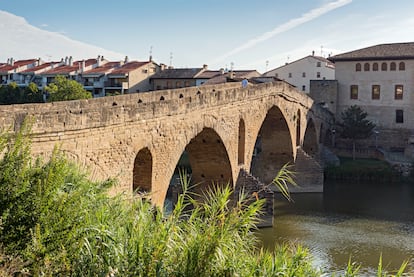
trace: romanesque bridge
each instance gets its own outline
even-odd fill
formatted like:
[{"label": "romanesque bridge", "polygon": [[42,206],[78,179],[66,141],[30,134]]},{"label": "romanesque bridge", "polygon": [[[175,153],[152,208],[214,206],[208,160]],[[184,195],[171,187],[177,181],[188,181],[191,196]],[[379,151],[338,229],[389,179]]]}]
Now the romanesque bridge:
[{"label": "romanesque bridge", "polygon": [[[251,84],[246,88],[242,88],[240,83],[230,83],[223,85],[194,87],[76,101],[5,106],[0,107],[0,123],[2,127],[13,126],[17,130],[25,117],[29,115],[34,118],[32,151],[35,155],[51,153],[56,143],[71,158],[88,167],[94,179],[103,179],[109,177],[117,177],[120,185],[114,190],[131,192],[136,189],[150,191],[154,204],[163,205],[169,185],[180,158],[185,152],[192,171],[192,180],[197,183],[206,184],[228,182],[235,185],[241,169],[250,172],[264,182],[270,182],[282,164],[289,162],[295,164],[298,177],[307,168],[312,168],[309,159],[317,163],[319,144],[332,119],[327,111],[314,104],[311,98],[283,82],[277,82],[255,85]],[[305,181],[299,178],[298,183],[306,186]]]}]

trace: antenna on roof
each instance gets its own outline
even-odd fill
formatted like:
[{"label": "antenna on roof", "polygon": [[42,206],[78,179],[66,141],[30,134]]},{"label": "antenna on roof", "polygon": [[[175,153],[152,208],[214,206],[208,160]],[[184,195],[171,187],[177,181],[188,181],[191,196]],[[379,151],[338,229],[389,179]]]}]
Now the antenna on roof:
[{"label": "antenna on roof", "polygon": [[233,71],[234,66],[234,62],[231,62],[230,65],[230,70]]},{"label": "antenna on roof", "polygon": [[152,53],[153,47],[151,44],[149,54],[149,61],[152,61]]},{"label": "antenna on roof", "polygon": [[172,67],[173,56],[173,52],[170,52],[170,57],[169,66]]},{"label": "antenna on roof", "polygon": [[268,69],[269,62],[267,59],[265,63],[266,67],[265,68],[267,69],[265,69],[267,73]]},{"label": "antenna on roof", "polygon": [[321,45],[321,55],[323,58],[323,45]]}]

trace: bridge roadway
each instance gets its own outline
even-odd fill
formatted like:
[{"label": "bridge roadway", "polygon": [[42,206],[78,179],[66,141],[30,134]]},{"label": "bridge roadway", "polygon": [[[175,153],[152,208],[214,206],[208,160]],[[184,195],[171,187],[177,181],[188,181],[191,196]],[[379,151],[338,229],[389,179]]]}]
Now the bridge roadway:
[{"label": "bridge roadway", "polygon": [[[311,98],[284,82],[250,85],[245,89],[238,83],[157,91],[93,99],[51,103],[2,106],[0,110],[0,125],[4,128],[11,126],[17,131],[27,116],[33,117],[32,151],[34,155],[50,155],[56,144],[72,159],[88,168],[93,179],[99,180],[115,176],[120,182],[110,193],[129,192],[138,189],[150,192],[154,204],[163,205],[171,179],[182,154],[186,152],[192,171],[192,181],[200,184],[200,188],[214,182],[235,184],[241,168],[266,183],[270,182],[282,164],[289,162],[295,165],[299,182],[303,190],[321,190],[321,172],[318,158],[320,144],[333,119],[327,111],[314,103]],[[308,176],[317,174],[314,179]]]}]

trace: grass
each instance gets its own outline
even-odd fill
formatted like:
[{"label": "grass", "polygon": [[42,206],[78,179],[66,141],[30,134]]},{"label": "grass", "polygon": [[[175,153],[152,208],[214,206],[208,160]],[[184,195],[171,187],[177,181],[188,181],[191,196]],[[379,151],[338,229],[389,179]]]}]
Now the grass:
[{"label": "grass", "polygon": [[325,169],[325,175],[326,179],[331,180],[343,180],[362,181],[383,182],[387,182],[398,181],[400,176],[391,168],[389,164],[384,161],[373,159],[356,159],[340,157],[340,166],[330,166]]}]

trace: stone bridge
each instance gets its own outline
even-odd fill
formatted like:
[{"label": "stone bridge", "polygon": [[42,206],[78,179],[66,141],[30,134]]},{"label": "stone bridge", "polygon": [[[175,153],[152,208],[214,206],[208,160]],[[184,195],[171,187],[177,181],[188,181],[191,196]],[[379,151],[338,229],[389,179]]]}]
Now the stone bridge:
[{"label": "stone bridge", "polygon": [[[283,164],[288,163],[294,164],[298,176],[297,181],[304,190],[315,188],[321,189],[323,178],[318,161],[320,144],[333,119],[327,111],[314,104],[312,99],[283,81],[256,85],[251,84],[246,88],[242,88],[240,83],[230,83],[222,85],[194,87],[172,90],[167,90],[75,101],[4,106],[0,106],[0,123],[2,127],[13,126],[14,130],[18,130],[26,116],[33,117],[32,151],[34,155],[49,155],[57,143],[70,158],[89,168],[93,179],[98,180],[115,176],[120,183],[112,192],[131,192],[138,189],[151,192],[152,202],[162,206],[177,165],[186,164],[191,167],[192,181],[202,187],[213,182],[235,184],[241,170],[249,172],[264,183],[269,183]],[[306,170],[318,175],[313,182]]]}]

